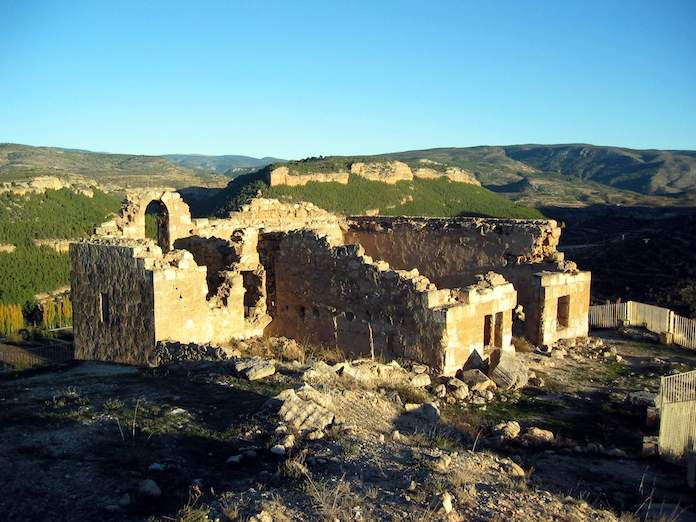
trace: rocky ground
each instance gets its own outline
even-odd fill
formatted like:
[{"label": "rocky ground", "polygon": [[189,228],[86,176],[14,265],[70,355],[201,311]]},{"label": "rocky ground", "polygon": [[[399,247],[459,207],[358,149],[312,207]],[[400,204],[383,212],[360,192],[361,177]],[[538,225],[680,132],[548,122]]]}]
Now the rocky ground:
[{"label": "rocky ground", "polygon": [[187,345],[159,346],[161,366],[152,370],[88,362],[0,375],[0,511],[7,520],[280,520],[696,520],[696,499],[686,486],[685,471],[643,454],[643,437],[656,431],[646,426],[646,408],[653,403],[661,375],[696,369],[696,353],[613,336],[563,343],[543,351],[518,341],[515,362],[502,361],[495,372],[468,371],[456,379],[432,375],[427,367],[402,361],[385,363],[364,360],[345,362],[339,353],[316,351],[284,339],[248,342],[223,350]]}]

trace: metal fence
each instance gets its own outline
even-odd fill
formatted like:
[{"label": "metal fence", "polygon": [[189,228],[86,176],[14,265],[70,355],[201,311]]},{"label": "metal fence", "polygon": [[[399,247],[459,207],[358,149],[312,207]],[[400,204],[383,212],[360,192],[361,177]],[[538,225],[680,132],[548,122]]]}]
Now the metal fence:
[{"label": "metal fence", "polygon": [[659,401],[660,407],[660,417],[659,450],[662,457],[673,462],[686,462],[696,444],[696,370],[661,378]]},{"label": "metal fence", "polygon": [[593,306],[589,310],[589,323],[591,327],[602,328],[613,328],[624,325],[629,326],[642,326],[651,331],[658,334],[666,334],[667,339],[671,338],[671,342],[687,348],[696,348],[696,320],[689,319],[678,315],[666,308],[646,304],[632,301],[627,302]]},{"label": "metal fence", "polygon": [[74,360],[74,349],[71,344],[63,343],[58,343],[45,346],[29,347],[24,347],[0,343],[0,368],[7,367],[10,369],[26,369],[51,364]]}]

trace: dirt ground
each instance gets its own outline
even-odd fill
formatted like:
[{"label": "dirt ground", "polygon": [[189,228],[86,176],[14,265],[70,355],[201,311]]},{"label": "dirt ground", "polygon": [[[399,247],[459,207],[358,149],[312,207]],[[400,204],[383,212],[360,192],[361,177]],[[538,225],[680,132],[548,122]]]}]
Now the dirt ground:
[{"label": "dirt ground", "polygon": [[[643,436],[657,433],[655,428],[646,428],[644,399],[659,387],[659,376],[696,368],[696,352],[622,339],[607,332],[598,332],[605,344],[601,351],[568,346],[554,354],[520,353],[537,378],[522,390],[497,391],[481,403],[436,395],[437,376],[425,387],[384,384],[340,376],[329,366],[328,380],[311,382],[341,413],[319,440],[299,440],[283,455],[269,451],[278,441],[280,430],[276,394],[307,381],[312,361],[276,363],[276,374],[254,382],[237,376],[230,361],[181,362],[154,369],[141,369],[106,363],[80,362],[0,375],[0,513],[11,520],[345,520],[696,520],[696,497],[687,489],[684,469],[641,454]],[[519,421],[523,434],[533,426],[552,431],[554,443],[529,445],[522,436],[502,441],[493,427],[507,421]],[[441,415],[408,424],[409,414],[386,415],[403,410],[402,403],[434,403]]]}]

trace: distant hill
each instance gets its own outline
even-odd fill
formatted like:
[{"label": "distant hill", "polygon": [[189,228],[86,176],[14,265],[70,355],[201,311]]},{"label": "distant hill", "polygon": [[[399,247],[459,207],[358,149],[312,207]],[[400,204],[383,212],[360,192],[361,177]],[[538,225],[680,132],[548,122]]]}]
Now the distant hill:
[{"label": "distant hill", "polygon": [[265,173],[260,171],[237,177],[224,189],[198,206],[191,207],[196,214],[211,214],[223,216],[241,205],[260,192],[263,196],[289,202],[308,201],[328,210],[348,215],[355,214],[378,213],[384,215],[450,216],[480,216],[518,218],[544,218],[538,210],[515,203],[482,187],[466,183],[453,182],[445,178],[431,179],[416,179],[389,184],[370,180],[351,174],[347,184],[311,181],[301,186],[282,186],[270,187],[265,180]]},{"label": "distant hill", "polygon": [[[412,169],[427,167],[440,170],[453,167],[469,172],[487,188],[526,206],[585,206],[591,204],[610,204],[660,206],[696,204],[696,151],[642,150],[582,144],[488,146],[426,149],[366,156],[329,156],[289,162],[270,157],[258,158],[239,155],[214,156],[191,154],[175,154],[164,156],[151,156],[99,153],[80,150],[8,144],[0,144],[0,182],[49,175],[62,177],[73,175],[91,177],[107,188],[111,185],[123,187],[147,186],[198,187],[223,187],[230,179],[269,166],[287,166],[300,174],[343,171],[348,172],[352,163],[396,160],[406,163]],[[198,190],[197,197],[209,197],[209,192]]]},{"label": "distant hill", "polygon": [[495,191],[505,193],[517,201],[538,205],[566,205],[598,203],[659,205],[692,204],[696,201],[696,151],[674,151],[642,150],[581,144],[561,145],[526,145],[431,149],[387,154],[380,156],[410,162],[423,158],[444,162],[470,170],[482,184]]},{"label": "distant hill", "polygon": [[423,161],[459,168],[469,172],[487,188],[505,195],[518,202],[533,206],[584,206],[591,204],[647,205],[652,206],[696,204],[696,151],[635,150],[615,147],[578,144],[562,145],[537,145],[485,146],[461,148],[441,148],[389,153],[370,156],[335,156],[310,158],[297,162],[276,163],[273,167],[286,166],[300,174],[345,171],[354,162],[364,162],[397,160],[406,163],[413,169],[423,165]]},{"label": "distant hill", "polygon": [[696,194],[696,151],[678,151],[636,150],[623,148],[586,145],[519,145],[504,148],[507,156],[540,171],[557,173],[568,177],[593,181],[606,185],[650,195],[677,195]]},{"label": "distant hill", "polygon": [[251,169],[258,169],[270,164],[285,161],[280,159],[271,157],[257,158],[240,155],[226,155],[216,156],[193,154],[171,154],[162,156],[178,165],[192,169],[199,169],[221,173],[239,171]]},{"label": "distant hill", "polygon": [[55,176],[65,178],[76,176],[92,178],[106,187],[170,186],[176,188],[194,185],[211,186],[223,186],[228,179],[218,173],[198,171],[178,165],[161,156],[151,156],[101,153],[78,150],[10,144],[0,144],[0,182],[23,180],[39,176]]}]

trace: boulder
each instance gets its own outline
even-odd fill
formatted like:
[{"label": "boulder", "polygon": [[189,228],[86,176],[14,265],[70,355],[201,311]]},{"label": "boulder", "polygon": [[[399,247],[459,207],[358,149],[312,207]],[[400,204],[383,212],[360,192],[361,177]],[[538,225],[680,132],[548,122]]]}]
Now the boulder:
[{"label": "boulder", "polygon": [[490,357],[490,369],[488,373],[488,377],[495,382],[497,386],[503,389],[516,389],[524,387],[528,382],[528,369],[521,359],[517,357],[515,351],[494,350]]},{"label": "boulder", "polygon": [[273,362],[259,357],[252,357],[254,358],[242,359],[235,361],[235,371],[245,377],[250,381],[257,380],[273,375],[277,371]]},{"label": "boulder", "polygon": [[543,446],[548,445],[553,443],[555,439],[553,432],[536,427],[530,427],[525,433],[522,438],[525,443],[532,446]]},{"label": "boulder", "polygon": [[282,405],[279,411],[279,415],[281,419],[294,429],[300,432],[307,432],[322,431],[327,426],[333,423],[335,417],[333,413],[327,409],[331,402],[330,398],[322,394],[310,386],[306,384],[296,392],[292,389],[283,391],[275,398],[282,401]]},{"label": "boulder", "polygon": [[416,404],[410,403],[406,403],[405,408],[406,412],[416,415],[426,421],[431,422],[435,422],[439,419],[440,413],[439,409],[436,405],[432,403]]},{"label": "boulder", "polygon": [[427,373],[420,373],[413,377],[410,382],[411,386],[418,387],[425,387],[431,385],[431,379]]},{"label": "boulder", "polygon": [[496,389],[496,383],[487,377],[484,373],[477,369],[471,369],[463,372],[460,379],[462,381],[468,386],[470,391],[485,391],[489,389]]},{"label": "boulder", "polygon": [[494,427],[493,431],[498,434],[509,440],[517,438],[521,430],[520,424],[516,421],[510,421],[498,424]]}]

